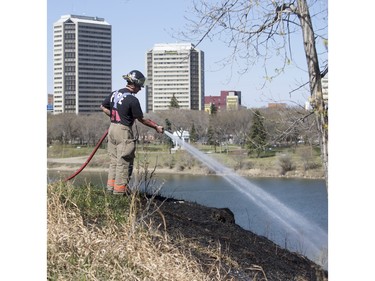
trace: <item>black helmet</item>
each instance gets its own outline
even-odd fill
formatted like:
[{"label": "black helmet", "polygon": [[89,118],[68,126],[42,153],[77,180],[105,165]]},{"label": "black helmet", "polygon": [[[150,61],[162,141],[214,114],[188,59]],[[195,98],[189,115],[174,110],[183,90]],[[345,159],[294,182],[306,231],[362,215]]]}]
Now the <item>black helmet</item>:
[{"label": "black helmet", "polygon": [[132,70],[128,74],[121,76],[129,83],[134,84],[140,87],[144,87],[144,83],[146,79],[145,77],[140,71],[136,70]]}]

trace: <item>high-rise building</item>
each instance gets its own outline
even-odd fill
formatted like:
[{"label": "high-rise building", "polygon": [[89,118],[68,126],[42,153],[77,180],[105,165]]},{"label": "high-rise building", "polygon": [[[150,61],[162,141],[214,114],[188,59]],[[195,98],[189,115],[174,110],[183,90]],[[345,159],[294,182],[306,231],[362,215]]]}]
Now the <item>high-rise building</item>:
[{"label": "high-rise building", "polygon": [[102,18],[86,16],[72,15],[64,15],[58,21],[54,23],[53,35],[54,77],[54,113],[86,113],[99,112],[101,101],[112,91],[112,79],[111,26]]},{"label": "high-rise building", "polygon": [[155,44],[153,48],[147,52],[147,58],[146,67],[147,71],[146,96],[146,112],[165,110],[170,108],[171,102],[173,95],[177,101],[180,109],[204,110],[204,52],[199,50],[192,43],[176,43],[174,44]]}]

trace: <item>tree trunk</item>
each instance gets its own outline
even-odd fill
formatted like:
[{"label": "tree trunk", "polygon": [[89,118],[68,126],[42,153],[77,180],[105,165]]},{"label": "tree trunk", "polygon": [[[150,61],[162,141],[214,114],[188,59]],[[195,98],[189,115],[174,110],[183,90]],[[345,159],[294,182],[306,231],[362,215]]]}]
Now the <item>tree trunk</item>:
[{"label": "tree trunk", "polygon": [[299,17],[302,29],[304,46],[308,68],[311,97],[310,102],[316,115],[316,119],[319,133],[319,139],[320,145],[326,184],[328,190],[328,107],[325,103],[323,97],[320,69],[319,66],[318,58],[315,46],[315,41],[309,9],[305,0],[297,0],[298,6],[298,17]]}]

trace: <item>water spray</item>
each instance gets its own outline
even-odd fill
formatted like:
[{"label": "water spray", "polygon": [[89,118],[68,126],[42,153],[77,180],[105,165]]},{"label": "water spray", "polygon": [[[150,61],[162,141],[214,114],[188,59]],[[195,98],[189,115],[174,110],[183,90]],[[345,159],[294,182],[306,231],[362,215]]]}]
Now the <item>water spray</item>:
[{"label": "water spray", "polygon": [[316,224],[308,220],[288,207],[277,199],[251,182],[235,173],[233,170],[225,166],[184,141],[183,139],[176,136],[168,131],[163,131],[166,135],[177,143],[181,147],[204,164],[218,175],[222,177],[233,187],[271,217],[276,220],[291,238],[297,241],[303,238],[304,245],[306,248],[306,255],[315,260],[327,249],[328,234],[323,229]]}]

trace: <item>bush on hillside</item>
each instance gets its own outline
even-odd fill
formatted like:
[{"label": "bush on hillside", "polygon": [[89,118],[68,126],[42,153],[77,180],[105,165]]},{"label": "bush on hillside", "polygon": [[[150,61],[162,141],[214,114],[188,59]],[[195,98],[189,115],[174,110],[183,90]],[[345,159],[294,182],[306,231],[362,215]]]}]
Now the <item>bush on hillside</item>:
[{"label": "bush on hillside", "polygon": [[288,154],[279,154],[277,157],[277,166],[279,170],[281,175],[285,175],[288,171],[291,171],[295,169],[295,167],[294,163],[293,163],[290,155]]}]

